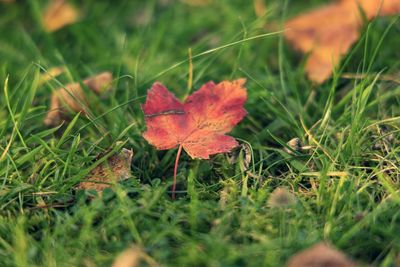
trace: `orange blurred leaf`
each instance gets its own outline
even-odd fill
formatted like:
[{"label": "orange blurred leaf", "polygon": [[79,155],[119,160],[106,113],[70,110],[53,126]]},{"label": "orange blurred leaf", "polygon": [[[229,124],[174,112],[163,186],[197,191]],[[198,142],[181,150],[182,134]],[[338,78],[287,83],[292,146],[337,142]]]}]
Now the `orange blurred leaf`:
[{"label": "orange blurred leaf", "polygon": [[344,267],[356,267],[357,265],[341,252],[322,242],[315,245],[296,254],[290,258],[286,266],[289,267],[308,267],[312,266],[319,267],[327,266]]},{"label": "orange blurred leaf", "polygon": [[75,23],[79,18],[79,13],[77,9],[70,4],[65,0],[52,0],[49,4],[44,12],[43,17],[43,25],[47,32],[53,32],[58,30],[68,25]]},{"label": "orange blurred leaf", "polygon": [[[400,12],[400,0],[341,0],[314,10],[296,17],[286,22],[285,27],[285,37],[296,49],[304,53],[310,53],[306,63],[305,70],[310,80],[316,83],[321,83],[330,78],[335,67],[339,63],[342,56],[346,54],[353,44],[358,40],[363,20],[363,14],[369,20],[379,15],[392,15]],[[362,10],[364,14],[359,11]]]}]

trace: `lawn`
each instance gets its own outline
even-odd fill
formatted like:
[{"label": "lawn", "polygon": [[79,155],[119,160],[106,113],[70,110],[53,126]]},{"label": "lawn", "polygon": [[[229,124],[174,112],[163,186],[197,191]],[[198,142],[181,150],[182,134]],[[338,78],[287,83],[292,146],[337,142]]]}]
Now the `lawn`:
[{"label": "lawn", "polygon": [[[300,1],[267,0],[265,14],[257,17],[252,0],[216,0],[204,5],[195,5],[176,0],[118,1],[71,1],[81,14],[78,22],[51,33],[44,30],[41,17],[48,1],[18,1],[8,4],[0,3],[0,266],[110,266],[121,252],[132,246],[141,251],[147,264],[166,266],[283,266],[292,255],[321,241],[326,241],[360,264],[389,267],[400,265],[400,61],[400,24],[396,16],[382,17],[365,24],[359,40],[344,58],[331,79],[320,85],[308,81],[304,69],[305,57],[294,50],[285,40],[281,29],[285,20],[329,1],[326,0]],[[179,161],[176,200],[171,197],[176,149],[161,151],[150,145],[141,135],[147,128],[141,106],[145,102],[147,91],[155,81],[160,81],[181,100],[209,81],[234,80],[245,77],[248,97],[245,107],[248,114],[229,134],[242,144],[235,162],[230,155],[220,153],[209,160],[191,159],[184,151]],[[50,106],[51,93],[56,89],[108,70],[114,77],[111,90],[100,97],[83,86],[90,98],[88,114],[72,114],[70,120],[53,127],[46,126],[43,121]],[[111,185],[98,196],[92,191],[77,190],[76,186],[100,163],[123,148],[131,149],[133,153],[129,179]],[[66,70],[63,74],[47,82],[42,82],[44,74],[52,68],[63,66]],[[290,150],[286,142],[298,137],[305,149]],[[277,188],[289,195],[288,204],[272,194]]]}]

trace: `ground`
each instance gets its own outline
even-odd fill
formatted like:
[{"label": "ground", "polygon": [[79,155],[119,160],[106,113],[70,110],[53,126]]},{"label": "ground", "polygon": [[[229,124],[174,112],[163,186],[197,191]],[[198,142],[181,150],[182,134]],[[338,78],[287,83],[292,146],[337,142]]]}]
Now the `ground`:
[{"label": "ground", "polygon": [[[280,32],[283,20],[327,1],[267,1],[267,14],[256,17],[252,1],[215,1],[205,6],[195,6],[178,1],[72,1],[82,14],[79,22],[52,33],[45,32],[41,24],[41,14],[47,2],[30,0],[0,5],[0,216],[0,266],[109,266],[121,251],[134,244],[161,266],[283,266],[293,254],[320,241],[327,241],[360,263],[394,267],[400,252],[400,225],[399,114],[400,25],[394,17],[380,18],[364,26],[362,37],[343,61],[334,78],[319,86],[309,82],[304,73],[304,58],[288,45]],[[176,150],[158,151],[144,140],[141,134],[145,129],[144,117],[140,107],[151,84],[160,80],[181,100],[208,81],[232,80],[243,77],[247,79],[248,100],[245,106],[249,114],[230,134],[251,148],[253,158],[247,171],[241,158],[233,164],[224,153],[207,160],[193,160],[184,152],[179,163],[177,200],[171,200],[171,187]],[[115,78],[111,92],[101,97],[90,94],[90,115],[82,115],[60,127],[46,127],[43,121],[50,104],[51,92],[69,82],[78,81],[103,71],[111,71]],[[130,178],[105,190],[101,197],[91,197],[92,192],[76,190],[76,185],[95,167],[99,154],[123,147],[134,151]],[[40,75],[50,68],[65,65],[67,73],[48,83],[39,86]],[[286,207],[271,197],[272,192],[281,186],[295,196]],[[299,138],[307,150],[290,151],[285,144],[292,138]],[[188,88],[189,70],[189,47],[193,56],[193,88]]]}]

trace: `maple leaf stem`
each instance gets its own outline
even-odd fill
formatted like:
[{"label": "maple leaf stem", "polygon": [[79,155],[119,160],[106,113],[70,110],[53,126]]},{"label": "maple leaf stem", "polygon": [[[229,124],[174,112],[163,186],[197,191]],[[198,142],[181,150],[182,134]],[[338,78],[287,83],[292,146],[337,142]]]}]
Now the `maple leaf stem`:
[{"label": "maple leaf stem", "polygon": [[182,145],[180,145],[178,149],[178,150],[175,162],[174,169],[173,185],[172,190],[172,199],[175,199],[176,183],[177,177],[177,173],[179,160],[182,150]]}]

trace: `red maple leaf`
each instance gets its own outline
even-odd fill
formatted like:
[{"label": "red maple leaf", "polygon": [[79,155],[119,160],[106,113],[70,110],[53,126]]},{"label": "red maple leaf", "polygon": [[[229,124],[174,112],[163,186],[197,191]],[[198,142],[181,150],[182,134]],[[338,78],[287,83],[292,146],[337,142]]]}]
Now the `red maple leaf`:
[{"label": "red maple leaf", "polygon": [[182,148],[193,158],[208,159],[210,155],[229,151],[239,144],[233,137],[224,134],[230,132],[237,123],[242,120],[247,113],[243,106],[247,98],[247,93],[244,87],[245,79],[240,79],[232,82],[228,81],[224,81],[217,84],[213,82],[209,82],[205,84],[197,91],[188,97],[184,103],[181,102],[165,87],[160,83],[156,82],[148,92],[146,101],[142,108],[144,112],[147,127],[147,131],[143,133],[143,137],[151,144],[160,150],[164,150],[179,147],[175,163],[174,174],[173,197],[176,185],[176,176],[178,163]]}]

